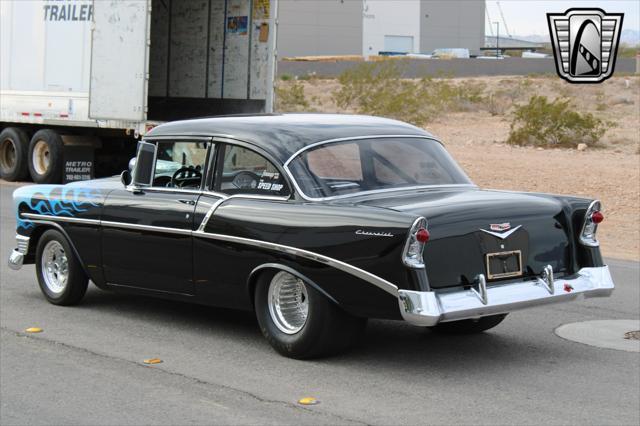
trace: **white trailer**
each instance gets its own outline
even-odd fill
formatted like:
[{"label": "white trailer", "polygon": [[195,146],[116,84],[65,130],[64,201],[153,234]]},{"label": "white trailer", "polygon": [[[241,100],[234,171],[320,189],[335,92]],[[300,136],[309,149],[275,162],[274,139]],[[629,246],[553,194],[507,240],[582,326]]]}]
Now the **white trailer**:
[{"label": "white trailer", "polygon": [[[277,0],[1,0],[0,6],[0,176],[6,180],[23,180],[30,176],[37,183],[58,183],[116,171],[133,155],[136,140],[160,122],[185,118],[240,113],[272,112],[275,65]],[[78,166],[91,172],[77,174]]]}]

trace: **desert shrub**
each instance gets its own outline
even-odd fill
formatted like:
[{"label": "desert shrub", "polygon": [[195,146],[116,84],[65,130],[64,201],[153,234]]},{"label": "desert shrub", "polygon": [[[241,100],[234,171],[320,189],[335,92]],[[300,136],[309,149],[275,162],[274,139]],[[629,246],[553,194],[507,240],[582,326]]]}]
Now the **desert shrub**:
[{"label": "desert shrub", "polygon": [[552,103],[544,96],[532,96],[527,104],[515,108],[509,136],[507,140],[508,144],[547,147],[568,147],[575,148],[578,144],[583,143],[593,147],[613,124],[602,120],[589,113],[581,113],[574,111],[569,99],[555,99]]},{"label": "desert shrub", "polygon": [[333,94],[333,98],[338,108],[354,110],[360,113],[382,116],[404,120],[422,127],[435,116],[445,111],[469,109],[469,105],[477,104],[483,101],[484,84],[468,82],[464,85],[453,84],[447,79],[433,79],[429,77],[418,79],[408,79],[403,76],[404,66],[400,60],[364,63],[343,72],[338,79],[340,86]]},{"label": "desert shrub", "polygon": [[283,81],[289,81],[293,79],[293,77],[289,74],[284,74],[280,76],[280,79]]},{"label": "desert shrub", "polygon": [[300,111],[309,108],[309,103],[305,97],[304,86],[301,82],[294,81],[290,83],[279,85],[276,89],[276,109],[280,111]]},{"label": "desert shrub", "polygon": [[488,112],[493,116],[504,115],[514,102],[509,94],[513,92],[511,92],[503,89],[499,89],[494,92],[490,93],[486,96],[485,107]]}]

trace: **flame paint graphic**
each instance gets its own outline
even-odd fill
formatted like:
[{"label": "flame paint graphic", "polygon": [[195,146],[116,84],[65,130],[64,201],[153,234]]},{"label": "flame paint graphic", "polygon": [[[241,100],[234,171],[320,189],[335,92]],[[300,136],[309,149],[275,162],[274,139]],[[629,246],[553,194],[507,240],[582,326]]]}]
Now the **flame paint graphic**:
[{"label": "flame paint graphic", "polygon": [[22,219],[19,214],[20,210],[20,206],[25,205],[31,211],[41,215],[75,217],[78,213],[85,212],[91,207],[98,207],[102,197],[100,191],[79,187],[72,187],[57,185],[33,185],[20,188],[15,191],[13,195],[17,218],[17,228],[28,229],[34,226],[33,221]]}]

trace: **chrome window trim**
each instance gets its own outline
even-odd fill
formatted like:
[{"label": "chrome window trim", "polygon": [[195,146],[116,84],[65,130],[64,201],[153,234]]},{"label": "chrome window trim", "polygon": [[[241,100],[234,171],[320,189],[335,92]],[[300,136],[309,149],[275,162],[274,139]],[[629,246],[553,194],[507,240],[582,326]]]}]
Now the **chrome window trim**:
[{"label": "chrome window trim", "polygon": [[50,223],[59,226],[55,221],[71,222],[85,224],[95,224],[113,228],[134,229],[155,232],[159,232],[203,238],[242,244],[276,251],[321,263],[342,271],[372,284],[393,296],[398,297],[398,287],[392,283],[384,279],[352,265],[330,257],[303,249],[285,245],[247,238],[221,234],[208,233],[200,230],[195,231],[174,228],[118,222],[52,216],[24,213],[21,215],[47,219],[37,221],[45,224]]},{"label": "chrome window trim", "polygon": [[461,187],[478,188],[478,186],[472,183],[468,184],[421,185],[391,188],[386,188],[333,196],[327,197],[308,197],[302,190],[290,170],[288,166],[297,156],[310,149],[327,144],[353,141],[370,139],[393,138],[403,138],[424,139],[431,140],[442,145],[442,142],[431,136],[419,135],[370,135],[364,136],[350,137],[331,139],[314,143],[306,146],[300,149],[290,156],[283,166],[289,179],[293,184],[297,193],[306,201],[319,202],[351,198],[364,195],[409,190],[440,188],[452,187],[456,188]]}]

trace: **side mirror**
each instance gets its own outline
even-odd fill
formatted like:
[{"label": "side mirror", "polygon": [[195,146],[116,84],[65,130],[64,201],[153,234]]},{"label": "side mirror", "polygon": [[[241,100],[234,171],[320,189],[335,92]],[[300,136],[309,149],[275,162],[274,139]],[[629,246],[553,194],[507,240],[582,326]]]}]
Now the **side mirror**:
[{"label": "side mirror", "polygon": [[130,171],[129,170],[125,170],[121,173],[120,177],[122,184],[126,187],[130,185],[132,181],[132,176]]},{"label": "side mirror", "polygon": [[132,157],[134,158],[131,158],[128,164],[128,169],[132,174],[135,167],[136,161],[136,157]]}]

